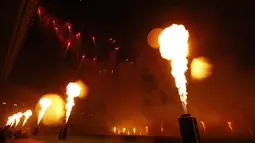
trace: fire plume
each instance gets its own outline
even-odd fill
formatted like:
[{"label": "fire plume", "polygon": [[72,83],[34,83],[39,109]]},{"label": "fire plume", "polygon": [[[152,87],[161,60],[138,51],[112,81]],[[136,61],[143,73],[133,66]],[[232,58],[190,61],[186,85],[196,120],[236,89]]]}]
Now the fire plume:
[{"label": "fire plume", "polygon": [[48,109],[51,104],[51,100],[50,100],[47,98],[43,98],[39,101],[41,108],[41,110],[39,112],[38,120],[37,124],[39,124],[42,118],[45,113],[45,112],[47,109],[47,107]]},{"label": "fire plume", "polygon": [[26,117],[25,118],[23,122],[23,125],[21,126],[24,126],[28,119],[32,114],[32,111],[31,110],[28,110],[22,114]]},{"label": "fire plume", "polygon": [[186,82],[187,84],[185,73],[186,72],[188,68],[187,66],[188,62],[187,58],[189,50],[188,49],[188,44],[189,32],[185,29],[186,28],[182,25],[173,24],[172,26],[168,27],[162,31],[158,38],[158,42],[160,46],[159,50],[163,59],[171,60],[171,65],[172,69],[171,73],[175,79],[176,87],[178,88],[178,92],[180,96],[180,99],[182,103],[183,107],[185,113],[187,113],[187,99]]},{"label": "fire plume", "polygon": [[13,115],[9,117],[8,116],[8,120],[6,126],[9,125],[9,126],[13,126],[15,122],[15,116]]},{"label": "fire plume", "polygon": [[24,115],[20,112],[14,115],[15,121],[15,127],[17,127],[20,121],[20,118]]},{"label": "fire plume", "polygon": [[72,109],[72,108],[75,104],[74,103],[74,98],[79,96],[81,92],[81,86],[80,88],[79,84],[72,82],[68,84],[66,88],[66,92],[67,96],[68,96],[66,100],[67,100],[66,107],[66,120],[65,122],[67,123],[71,113]]}]

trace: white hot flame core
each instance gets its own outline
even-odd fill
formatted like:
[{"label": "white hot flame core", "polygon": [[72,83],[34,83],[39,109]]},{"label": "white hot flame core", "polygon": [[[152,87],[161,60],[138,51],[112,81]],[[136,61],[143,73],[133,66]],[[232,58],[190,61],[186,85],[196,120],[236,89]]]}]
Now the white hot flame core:
[{"label": "white hot flame core", "polygon": [[181,25],[173,24],[173,25],[163,30],[161,34],[159,35],[158,40],[160,47],[160,51],[161,55],[164,59],[171,60],[171,65],[172,69],[171,73],[175,79],[176,87],[178,88],[178,92],[180,96],[180,99],[182,103],[183,107],[185,113],[187,113],[187,97],[186,82],[187,84],[185,73],[186,72],[188,68],[187,66],[188,62],[187,58],[188,54],[188,42],[189,34],[188,32],[183,25]]},{"label": "white hot flame core", "polygon": [[41,120],[47,109],[47,107],[48,109],[51,104],[51,100],[50,100],[47,98],[42,98],[39,103],[40,103],[41,109],[39,112],[39,115],[37,124],[39,124]]},{"label": "white hot flame core", "polygon": [[28,119],[32,114],[32,111],[31,110],[28,110],[22,114],[26,117],[25,118],[23,122],[23,125],[21,126],[24,126]]},{"label": "white hot flame core", "polygon": [[74,98],[79,96],[81,92],[81,87],[76,83],[71,82],[71,83],[68,84],[66,88],[66,92],[67,96],[68,96],[66,100],[67,100],[66,107],[66,123],[67,123],[71,113],[72,109],[72,108],[75,104],[74,103]]}]

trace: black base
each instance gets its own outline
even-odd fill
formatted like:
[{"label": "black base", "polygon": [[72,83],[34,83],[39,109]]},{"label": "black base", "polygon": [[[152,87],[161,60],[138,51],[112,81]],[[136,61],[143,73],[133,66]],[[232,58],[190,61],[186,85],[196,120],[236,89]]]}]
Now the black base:
[{"label": "black base", "polygon": [[6,143],[7,141],[8,135],[8,131],[10,128],[9,124],[8,126],[7,126],[4,128],[0,130],[0,143]]},{"label": "black base", "polygon": [[58,139],[61,140],[65,140],[67,136],[68,130],[68,124],[67,126],[66,124],[62,126],[60,131],[59,134]]},{"label": "black base", "polygon": [[191,114],[182,114],[180,118],[179,119],[179,124],[180,130],[182,141],[182,143],[201,143],[199,132],[198,126],[197,123],[196,118],[191,116]]},{"label": "black base", "polygon": [[37,126],[34,130],[33,135],[36,136],[37,136],[38,130],[39,132],[39,127]]}]

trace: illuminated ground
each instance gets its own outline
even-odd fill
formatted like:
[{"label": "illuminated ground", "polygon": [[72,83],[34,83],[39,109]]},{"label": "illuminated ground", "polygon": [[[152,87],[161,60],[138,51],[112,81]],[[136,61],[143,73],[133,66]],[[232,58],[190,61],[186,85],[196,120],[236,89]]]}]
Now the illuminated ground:
[{"label": "illuminated ground", "polygon": [[[111,137],[101,136],[95,137],[97,136],[91,137],[67,137],[69,138],[65,141],[60,141],[56,138],[58,137],[41,136],[41,137],[32,138],[28,139],[18,140],[10,140],[6,143],[181,143],[180,139],[174,138],[161,138],[143,137],[139,137],[135,139],[134,137],[123,137],[117,136]],[[250,140],[244,139],[246,140],[234,139],[221,139],[205,140],[206,139],[202,140],[202,143],[254,143],[255,141],[255,140]]]}]

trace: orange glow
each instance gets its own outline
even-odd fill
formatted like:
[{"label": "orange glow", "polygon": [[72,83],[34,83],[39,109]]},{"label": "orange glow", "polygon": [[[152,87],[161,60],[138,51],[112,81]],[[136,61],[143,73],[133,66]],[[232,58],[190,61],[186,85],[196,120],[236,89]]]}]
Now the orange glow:
[{"label": "orange glow", "polygon": [[123,134],[125,133],[126,129],[127,128],[123,128],[122,130]]},{"label": "orange glow", "polygon": [[21,126],[24,126],[28,119],[32,114],[32,111],[31,110],[28,110],[22,114],[26,117],[25,118],[23,122],[23,125]]},{"label": "orange glow", "polygon": [[192,60],[191,65],[191,73],[192,79],[197,80],[202,80],[210,76],[211,74],[212,65],[209,63],[207,59],[203,57],[198,57],[200,58],[196,58]]},{"label": "orange glow", "polygon": [[187,113],[187,99],[186,82],[187,84],[185,73],[186,72],[188,68],[187,66],[188,62],[187,57],[189,52],[188,45],[189,32],[187,31],[183,25],[181,25],[173,24],[173,25],[164,29],[162,33],[160,34],[158,38],[158,42],[160,46],[159,50],[161,54],[161,57],[167,60],[171,61],[171,65],[172,69],[171,73],[175,79],[176,87],[178,88],[178,92],[180,96],[180,99],[182,103],[184,112]]},{"label": "orange glow", "polygon": [[158,37],[163,30],[164,29],[159,28],[155,28],[153,29],[149,32],[149,33],[147,37],[147,41],[149,46],[156,49],[159,48],[160,44],[159,46],[158,39]]},{"label": "orange glow", "polygon": [[79,85],[80,89],[80,91],[79,98],[83,98],[86,97],[87,93],[88,94],[89,89],[85,83],[83,81],[79,80],[75,82],[75,83]]},{"label": "orange glow", "polygon": [[134,126],[133,131],[134,135],[136,132],[136,128]]},{"label": "orange glow", "polygon": [[41,121],[44,125],[63,124],[62,119],[65,118],[65,105],[66,103],[60,95],[54,94],[46,94],[42,96],[44,97],[42,98],[46,98],[50,100],[51,102],[51,104],[47,109],[43,116],[43,120]]},{"label": "orange glow", "polygon": [[164,132],[164,128],[162,126],[161,128],[161,132]]},{"label": "orange glow", "polygon": [[146,126],[146,133],[148,133],[148,126]]}]

